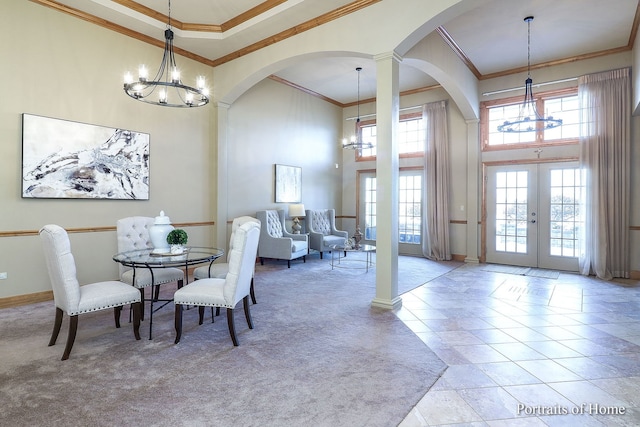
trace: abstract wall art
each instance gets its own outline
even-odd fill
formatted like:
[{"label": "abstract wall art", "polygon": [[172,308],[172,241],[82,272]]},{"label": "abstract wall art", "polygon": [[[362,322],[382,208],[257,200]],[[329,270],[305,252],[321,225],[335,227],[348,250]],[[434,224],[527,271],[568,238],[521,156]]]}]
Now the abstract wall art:
[{"label": "abstract wall art", "polygon": [[301,194],[301,167],[290,166],[275,164],[275,203],[299,203],[302,201]]},{"label": "abstract wall art", "polygon": [[145,200],[149,200],[149,134],[118,128],[112,128],[34,115],[24,113],[23,118],[22,183],[22,198],[29,198]]}]

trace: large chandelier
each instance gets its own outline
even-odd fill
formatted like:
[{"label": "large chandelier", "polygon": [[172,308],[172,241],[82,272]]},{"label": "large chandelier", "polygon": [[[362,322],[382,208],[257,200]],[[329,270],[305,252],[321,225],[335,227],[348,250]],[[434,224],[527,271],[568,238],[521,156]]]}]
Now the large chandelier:
[{"label": "large chandelier", "polygon": [[356,70],[358,72],[357,97],[357,118],[355,128],[355,133],[350,139],[344,138],[342,142],[342,147],[346,149],[359,150],[373,148],[373,144],[370,142],[363,142],[362,137],[362,133],[361,129],[359,125],[360,119],[360,110],[359,106],[360,90],[360,73],[363,67],[357,67]]},{"label": "large chandelier", "polygon": [[124,79],[124,90],[130,97],[146,103],[171,107],[197,107],[206,105],[209,101],[209,93],[205,85],[205,80],[203,76],[199,76],[196,80],[196,88],[183,84],[175,58],[173,46],[174,33],[171,28],[171,1],[169,0],[168,26],[164,33],[165,37],[165,43],[162,61],[158,70],[153,80],[149,80],[148,68],[144,65],[139,66],[138,79],[134,81],[131,73],[127,72]]},{"label": "large chandelier", "polygon": [[530,28],[531,22],[535,17],[529,16],[524,19],[528,26],[528,53],[527,78],[525,82],[525,98],[520,108],[518,117],[515,120],[507,121],[497,127],[498,131],[510,133],[518,133],[536,131],[538,122],[546,129],[554,128],[562,125],[562,119],[555,119],[551,116],[545,117],[538,113],[532,91],[532,81],[530,73]]}]

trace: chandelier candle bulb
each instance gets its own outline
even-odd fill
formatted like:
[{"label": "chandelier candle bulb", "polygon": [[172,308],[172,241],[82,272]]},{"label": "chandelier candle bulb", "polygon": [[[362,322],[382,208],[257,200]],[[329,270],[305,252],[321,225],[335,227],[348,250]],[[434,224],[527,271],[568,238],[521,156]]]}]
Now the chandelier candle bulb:
[{"label": "chandelier candle bulb", "polygon": [[139,69],[139,80],[143,82],[147,80],[148,78],[148,72],[147,68],[143,65],[141,65]]}]

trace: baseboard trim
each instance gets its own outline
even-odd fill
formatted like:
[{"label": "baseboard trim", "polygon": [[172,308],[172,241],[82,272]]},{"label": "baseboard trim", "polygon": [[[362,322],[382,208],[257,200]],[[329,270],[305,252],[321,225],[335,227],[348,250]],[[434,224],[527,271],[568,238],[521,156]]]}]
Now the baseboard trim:
[{"label": "baseboard trim", "polygon": [[34,293],[15,296],[12,297],[0,298],[0,309],[20,306],[32,304],[47,301],[53,300],[53,291],[49,290],[50,291],[46,291]]}]

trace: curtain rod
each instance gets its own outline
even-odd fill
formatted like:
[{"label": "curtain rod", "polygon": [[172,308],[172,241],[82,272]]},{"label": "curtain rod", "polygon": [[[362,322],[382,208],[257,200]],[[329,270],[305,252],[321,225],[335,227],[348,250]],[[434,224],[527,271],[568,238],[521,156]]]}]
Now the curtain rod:
[{"label": "curtain rod", "polygon": [[[574,81],[578,79],[577,77],[568,78],[559,80],[545,82],[531,85],[533,87],[538,87],[547,85],[560,83]],[[482,93],[483,96],[488,96],[512,91],[521,90],[525,89],[525,86],[515,87],[516,88],[504,89],[495,91],[487,92]]]},{"label": "curtain rod", "polygon": [[[407,107],[399,109],[400,112],[421,108],[424,106],[422,105],[416,105],[418,106]],[[374,113],[370,114],[362,115],[360,117],[361,119],[367,117],[374,117],[377,115]],[[355,117],[349,117],[344,120],[356,120],[357,118],[357,116],[353,116]]]}]

